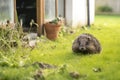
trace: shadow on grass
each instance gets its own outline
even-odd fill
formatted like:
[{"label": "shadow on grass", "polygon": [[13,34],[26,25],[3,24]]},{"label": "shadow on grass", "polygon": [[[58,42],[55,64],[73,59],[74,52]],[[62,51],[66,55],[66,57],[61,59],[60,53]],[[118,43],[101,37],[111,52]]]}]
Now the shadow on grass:
[{"label": "shadow on grass", "polygon": [[72,52],[72,54],[74,54],[76,56],[89,56],[99,54],[101,53],[78,53]]}]

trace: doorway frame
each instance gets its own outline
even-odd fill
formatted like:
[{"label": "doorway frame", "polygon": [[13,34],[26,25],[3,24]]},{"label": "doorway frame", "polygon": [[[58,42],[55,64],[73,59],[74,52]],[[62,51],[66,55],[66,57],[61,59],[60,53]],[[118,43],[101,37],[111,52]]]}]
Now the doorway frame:
[{"label": "doorway frame", "polygon": [[[44,19],[45,9],[45,0],[36,0],[36,12],[37,10],[36,14],[36,18],[37,20],[36,21],[38,25],[37,32],[39,37],[42,33],[42,27],[45,21],[44,22],[45,17]],[[17,22],[18,21],[17,18],[16,3],[16,0],[14,0],[14,22]],[[58,15],[58,0],[55,0],[55,17],[59,16]],[[65,13],[66,9],[65,8],[66,4],[66,0],[64,0],[64,17],[66,17]]]},{"label": "doorway frame", "polygon": [[[38,35],[42,34],[41,33],[41,28],[44,23],[44,0],[36,0],[36,18],[37,20],[36,21],[38,25],[37,28],[38,28],[37,31]],[[16,5],[16,0],[14,0],[14,22],[17,22],[18,21],[17,17],[18,18],[17,16]]]}]

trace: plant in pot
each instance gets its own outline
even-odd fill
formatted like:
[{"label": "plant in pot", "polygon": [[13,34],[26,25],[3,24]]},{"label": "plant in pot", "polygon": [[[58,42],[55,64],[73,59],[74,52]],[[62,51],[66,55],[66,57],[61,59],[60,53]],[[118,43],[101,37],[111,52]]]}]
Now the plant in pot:
[{"label": "plant in pot", "polygon": [[47,38],[51,40],[56,40],[54,39],[58,38],[58,35],[61,29],[61,25],[63,24],[63,20],[60,18],[55,18],[55,19],[51,21],[44,24],[46,35]]}]

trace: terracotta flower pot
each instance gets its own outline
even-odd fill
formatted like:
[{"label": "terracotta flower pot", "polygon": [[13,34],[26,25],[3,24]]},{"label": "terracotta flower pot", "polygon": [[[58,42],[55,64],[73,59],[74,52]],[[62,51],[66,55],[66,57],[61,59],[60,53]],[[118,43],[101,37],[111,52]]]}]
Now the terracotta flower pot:
[{"label": "terracotta flower pot", "polygon": [[61,24],[57,24],[51,23],[47,22],[49,23],[45,23],[44,25],[46,33],[46,37],[51,40],[56,40],[54,39],[58,38],[58,36],[60,29]]}]

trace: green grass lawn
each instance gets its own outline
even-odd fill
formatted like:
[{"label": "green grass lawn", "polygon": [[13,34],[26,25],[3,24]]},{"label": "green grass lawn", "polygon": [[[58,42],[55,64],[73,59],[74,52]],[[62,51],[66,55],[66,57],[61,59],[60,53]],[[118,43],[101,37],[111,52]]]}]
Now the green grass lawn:
[{"label": "green grass lawn", "polygon": [[[0,51],[0,80],[34,80],[34,76],[36,73],[36,71],[41,70],[45,80],[116,80],[120,80],[120,54],[120,16],[116,15],[97,15],[95,18],[95,24],[90,28],[85,30],[80,28],[77,29],[74,34],[66,34],[62,37],[59,38],[55,41],[50,41],[43,38],[43,41],[39,42],[39,44],[34,48],[36,49],[30,50],[29,48],[25,48],[13,49],[10,51],[6,52]],[[90,33],[94,35],[100,42],[102,47],[102,52],[99,54],[86,55],[80,54],[79,55],[72,52],[71,45],[72,47],[72,43],[77,36],[81,34],[82,33]],[[39,62],[48,63],[52,65],[56,65],[57,67],[58,68],[50,69],[40,69],[38,65],[34,65],[32,64],[36,62]],[[70,76],[69,72],[78,72],[80,75],[81,76],[77,79],[74,78]],[[98,69],[99,67],[101,70],[97,72],[98,71],[94,71],[94,69]],[[35,79],[38,80],[44,80],[44,79],[38,78],[40,79]]]}]

